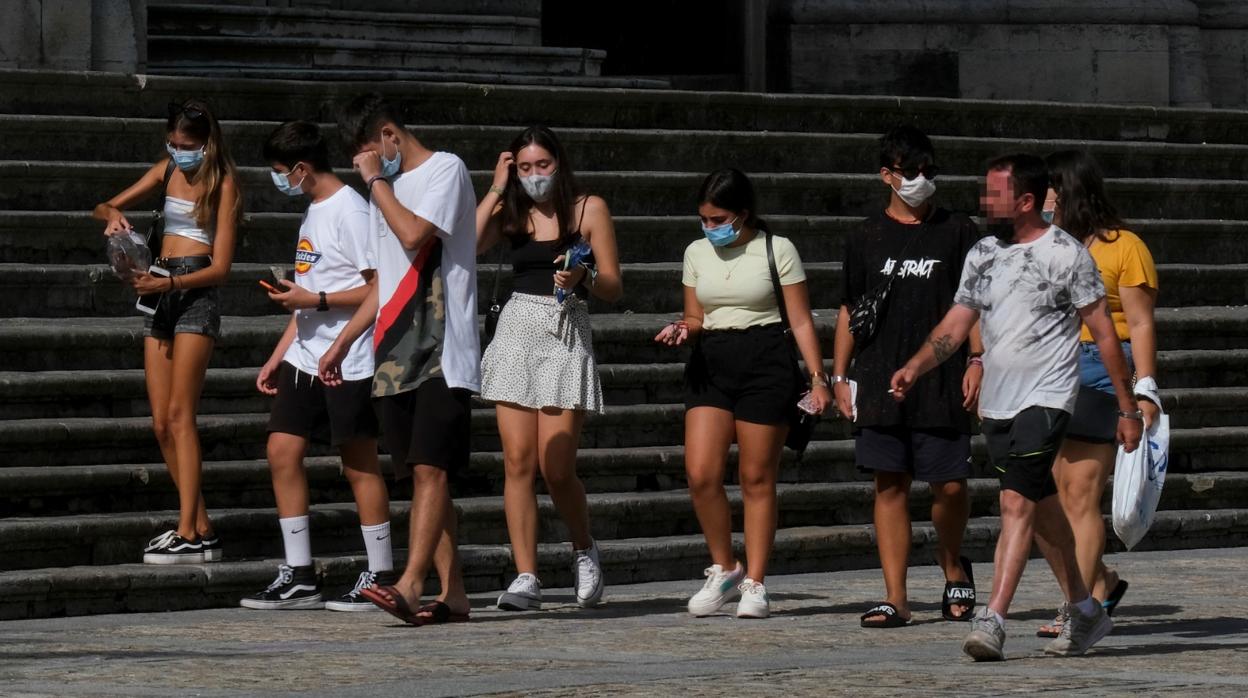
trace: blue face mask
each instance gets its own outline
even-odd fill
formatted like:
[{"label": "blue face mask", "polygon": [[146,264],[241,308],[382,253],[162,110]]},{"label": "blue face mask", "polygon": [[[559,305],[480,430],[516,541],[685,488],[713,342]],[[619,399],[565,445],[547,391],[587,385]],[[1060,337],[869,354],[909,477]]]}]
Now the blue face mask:
[{"label": "blue face mask", "polygon": [[302,186],[303,181],[296,185],[291,185],[289,181],[290,172],[282,173],[271,170],[270,174],[275,187],[281,192],[290,196],[298,196],[303,193]]},{"label": "blue face mask", "polygon": [[737,240],[739,236],[739,230],[734,229],[733,226],[737,219],[734,219],[721,225],[709,228],[703,225],[702,229],[703,233],[713,246],[720,247],[726,246],[731,244]]},{"label": "blue face mask", "polygon": [[1042,211],[1042,217],[1045,222],[1049,224],[1053,223],[1055,211],[1050,210]]},{"label": "blue face mask", "polygon": [[385,142],[383,139],[382,144],[382,150],[380,155],[381,165],[381,175],[386,178],[392,177],[399,173],[401,162],[401,152],[396,148],[396,152],[393,159],[387,159],[385,156]]},{"label": "blue face mask", "polygon": [[188,171],[196,169],[202,162],[205,155],[204,148],[193,150],[180,150],[176,149],[170,144],[166,142],[166,150],[177,167],[183,171]]}]

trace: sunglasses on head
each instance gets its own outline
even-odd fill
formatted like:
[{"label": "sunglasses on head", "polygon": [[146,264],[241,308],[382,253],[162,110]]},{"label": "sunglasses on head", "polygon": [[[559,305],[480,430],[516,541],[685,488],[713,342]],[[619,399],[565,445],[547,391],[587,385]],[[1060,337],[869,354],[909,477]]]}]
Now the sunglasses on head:
[{"label": "sunglasses on head", "polygon": [[929,180],[935,178],[939,172],[938,166],[934,164],[925,164],[923,165],[907,167],[893,167],[887,168],[892,172],[902,174],[905,179],[915,179],[921,174]]},{"label": "sunglasses on head", "polygon": [[183,115],[190,120],[196,120],[205,116],[205,111],[181,104],[170,102],[167,106],[168,114],[171,119]]}]

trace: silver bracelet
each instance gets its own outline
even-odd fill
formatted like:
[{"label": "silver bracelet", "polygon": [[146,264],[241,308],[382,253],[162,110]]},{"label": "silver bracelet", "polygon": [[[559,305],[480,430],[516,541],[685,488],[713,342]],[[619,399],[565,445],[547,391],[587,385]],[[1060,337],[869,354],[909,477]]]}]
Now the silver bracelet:
[{"label": "silver bracelet", "polygon": [[1143,421],[1143,413],[1140,409],[1133,412],[1126,412],[1119,410],[1117,413],[1120,418],[1138,421]]}]

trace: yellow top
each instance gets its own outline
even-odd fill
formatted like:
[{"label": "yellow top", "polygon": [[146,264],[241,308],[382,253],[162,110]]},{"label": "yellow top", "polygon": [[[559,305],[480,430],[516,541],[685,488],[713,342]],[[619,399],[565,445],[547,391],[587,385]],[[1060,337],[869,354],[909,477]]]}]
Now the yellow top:
[{"label": "yellow top", "polygon": [[[1119,340],[1124,341],[1131,339],[1119,292],[1120,287],[1146,286],[1158,290],[1158,277],[1154,261],[1145,243],[1135,234],[1124,229],[1108,232],[1111,242],[1105,242],[1098,237],[1093,239],[1089,251],[1101,273],[1106,292],[1106,298]],[[1081,329],[1081,341],[1086,342],[1094,341],[1085,324]]]},{"label": "yellow top", "polygon": [[[764,234],[759,232],[748,243],[735,247],[713,247],[705,237],[692,243],[685,250],[682,280],[684,286],[693,287],[704,311],[703,328],[707,330],[740,329],[781,322],[767,260]],[[791,241],[784,237],[774,236],[773,250],[781,285],[786,286],[806,281],[799,254]]]}]

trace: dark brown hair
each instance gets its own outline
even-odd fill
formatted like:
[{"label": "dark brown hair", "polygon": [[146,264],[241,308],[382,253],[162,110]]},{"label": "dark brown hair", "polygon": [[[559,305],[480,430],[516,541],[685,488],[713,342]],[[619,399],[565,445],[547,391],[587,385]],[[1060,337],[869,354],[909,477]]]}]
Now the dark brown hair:
[{"label": "dark brown hair", "polygon": [[[560,233],[559,244],[566,244],[579,222],[575,216],[576,205],[581,193],[576,183],[572,165],[562,144],[550,129],[541,125],[535,125],[525,129],[510,143],[509,150],[514,156],[529,145],[536,145],[548,151],[557,163],[551,199]],[[501,231],[505,235],[514,237],[528,235],[527,225],[530,212],[535,203],[524,190],[519,180],[514,163],[502,197]]]},{"label": "dark brown hair", "polygon": [[1105,242],[1113,242],[1109,233],[1126,227],[1116,209],[1109,200],[1105,191],[1103,174],[1096,160],[1087,152],[1075,150],[1054,152],[1046,158],[1051,186],[1057,195],[1060,208],[1061,227],[1075,237],[1085,242],[1094,235]]},{"label": "dark brown hair", "polygon": [[187,178],[194,185],[202,185],[202,190],[195,202],[193,211],[197,225],[207,228],[216,213],[218,217],[223,212],[219,211],[222,187],[227,179],[234,182],[237,194],[237,198],[233,211],[227,213],[240,223],[243,215],[242,190],[235,165],[225,145],[219,123],[205,102],[197,99],[189,99],[183,102],[170,104],[166,127],[167,134],[180,133],[204,142],[204,160]]}]

